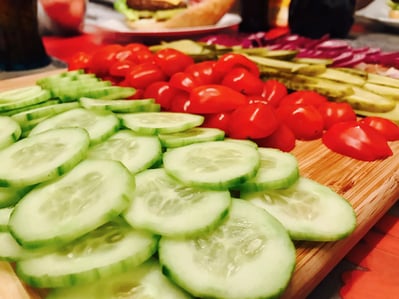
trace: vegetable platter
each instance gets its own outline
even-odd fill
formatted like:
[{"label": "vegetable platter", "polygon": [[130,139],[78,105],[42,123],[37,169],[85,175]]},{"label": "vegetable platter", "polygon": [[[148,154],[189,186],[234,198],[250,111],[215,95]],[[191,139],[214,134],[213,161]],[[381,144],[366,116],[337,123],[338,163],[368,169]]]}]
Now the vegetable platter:
[{"label": "vegetable platter", "polygon": [[[306,298],[311,292],[345,255],[394,204],[399,196],[399,142],[394,142],[390,144],[394,153],[391,157],[381,160],[370,162],[364,162],[340,155],[332,152],[322,145],[321,140],[305,141],[300,141],[291,153],[297,158],[301,176],[311,179],[332,189],[350,202],[354,209],[357,217],[357,225],[355,230],[347,237],[341,240],[333,242],[323,242],[295,241],[296,253],[296,264],[293,276],[282,298],[286,299],[293,298],[299,299]],[[33,289],[25,290],[24,286],[13,272],[10,273],[10,265],[3,262],[0,265],[0,286],[7,284],[7,288],[14,289],[21,294],[19,298],[41,298],[39,293]],[[48,72],[2,81],[0,85],[2,89],[9,89],[27,86],[35,83],[39,79],[63,71],[62,70]],[[342,219],[336,219],[337,223]]]}]

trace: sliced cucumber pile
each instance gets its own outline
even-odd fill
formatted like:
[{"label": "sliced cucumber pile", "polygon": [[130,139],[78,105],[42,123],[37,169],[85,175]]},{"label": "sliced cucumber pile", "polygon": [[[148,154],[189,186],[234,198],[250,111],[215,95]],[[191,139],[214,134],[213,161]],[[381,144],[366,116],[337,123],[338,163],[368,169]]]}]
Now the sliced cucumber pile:
[{"label": "sliced cucumber pile", "polygon": [[127,98],[135,94],[136,90],[133,88],[128,87],[112,86],[111,82],[101,80],[92,74],[86,74],[79,70],[77,71],[70,71],[39,79],[36,83],[44,89],[49,90],[52,97],[59,98],[62,102],[75,101],[82,97],[105,99],[111,100]]},{"label": "sliced cucumber pile", "polygon": [[[293,240],[333,241],[343,238],[352,232],[356,224],[355,214],[350,204],[332,190],[299,175],[298,163],[293,155],[272,149],[262,148],[250,141],[229,139],[219,130],[201,128],[203,116],[159,111],[152,100],[96,99],[82,96],[69,103],[54,102],[44,105],[52,100],[4,111],[0,129],[0,214],[0,260],[14,261],[18,276],[29,285],[50,290],[48,299],[84,298],[89,299],[130,298],[136,296],[143,298],[275,298],[282,294],[290,281],[295,265],[295,249]],[[88,87],[98,81],[94,76],[77,72],[69,72],[39,81],[41,85],[0,93],[0,103],[21,100],[43,90],[62,90],[67,82],[86,80]]]}]

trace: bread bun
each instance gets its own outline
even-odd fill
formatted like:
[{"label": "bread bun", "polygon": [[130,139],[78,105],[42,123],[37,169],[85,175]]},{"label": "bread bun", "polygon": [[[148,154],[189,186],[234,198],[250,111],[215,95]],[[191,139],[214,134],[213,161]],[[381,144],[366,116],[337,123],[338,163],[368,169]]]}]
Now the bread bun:
[{"label": "bread bun", "polygon": [[191,5],[182,11],[165,21],[156,21],[152,19],[145,19],[132,22],[127,21],[130,28],[143,30],[153,30],[153,31],[165,29],[172,29],[186,27],[207,26],[216,24],[232,7],[236,0],[204,0],[202,1]]}]

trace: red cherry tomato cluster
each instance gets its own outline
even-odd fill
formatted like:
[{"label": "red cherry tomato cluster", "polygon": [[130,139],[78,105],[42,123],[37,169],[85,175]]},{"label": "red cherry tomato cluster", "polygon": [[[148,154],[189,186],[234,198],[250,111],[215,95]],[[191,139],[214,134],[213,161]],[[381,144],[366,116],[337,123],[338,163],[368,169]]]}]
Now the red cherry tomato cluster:
[{"label": "red cherry tomato cluster", "polygon": [[[265,81],[261,81],[259,67],[245,56],[237,53],[226,53],[217,60],[195,62],[192,57],[174,49],[168,48],[162,49],[154,53],[146,45],[135,43],[124,45],[106,45],[92,54],[78,53],[69,63],[69,69],[83,69],[117,85],[134,87],[138,92],[131,98],[153,98],[166,111],[193,113],[203,115],[205,119],[203,126],[223,129],[228,137],[240,139],[251,139],[261,146],[278,148],[284,151],[291,151],[295,146],[296,140],[314,140],[322,137],[324,144],[334,151],[361,160],[373,160],[383,158],[392,154],[386,140],[399,140],[398,126],[390,121],[368,118],[358,122],[353,108],[347,103],[331,102],[325,97],[313,91],[296,91],[289,94],[284,84],[272,79]],[[364,144],[356,149],[352,144],[355,139]],[[374,155],[368,155],[370,144],[373,144]],[[361,138],[356,134],[362,134],[368,138]],[[381,138],[386,141],[381,143]]]}]

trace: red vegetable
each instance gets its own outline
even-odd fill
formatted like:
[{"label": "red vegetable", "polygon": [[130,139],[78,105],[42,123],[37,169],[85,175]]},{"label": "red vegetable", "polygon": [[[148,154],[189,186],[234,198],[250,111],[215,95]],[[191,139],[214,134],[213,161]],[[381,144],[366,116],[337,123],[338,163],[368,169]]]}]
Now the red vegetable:
[{"label": "red vegetable", "polygon": [[294,149],[296,144],[296,140],[295,136],[291,130],[284,124],[280,124],[276,130],[270,135],[267,137],[260,139],[255,139],[254,141],[261,147],[269,147],[279,149],[286,152],[289,152]]},{"label": "red vegetable", "polygon": [[109,72],[110,75],[116,77],[121,77],[121,78],[125,77],[128,72],[135,66],[135,63],[129,60],[120,60],[122,61],[117,61],[113,63],[110,67],[108,72]]},{"label": "red vegetable", "polygon": [[367,161],[372,161],[385,158],[391,156],[393,153],[386,140],[379,132],[367,125],[356,121],[349,121],[335,124],[328,130],[324,134],[322,140],[325,145],[331,150],[340,154],[360,160]]},{"label": "red vegetable", "polygon": [[263,91],[261,95],[265,100],[266,102],[270,103],[273,107],[277,107],[279,104],[281,99],[287,95],[288,91],[285,85],[282,83],[274,79],[269,79],[264,82],[264,86]]},{"label": "red vegetable", "polygon": [[154,98],[155,102],[161,105],[162,108],[167,110],[170,108],[172,100],[173,100],[175,95],[177,92],[176,88],[171,87],[169,83],[165,81],[157,81],[148,85],[145,90],[143,96],[145,98]]},{"label": "red vegetable", "polygon": [[163,72],[165,74],[169,77],[178,72],[182,72],[190,65],[194,64],[194,61],[192,57],[178,50],[171,48],[165,48],[160,50],[155,53],[154,58],[155,62]]},{"label": "red vegetable", "polygon": [[73,55],[69,61],[68,62],[68,70],[76,70],[83,69],[84,71],[88,71],[88,67],[89,68],[92,55],[82,51],[80,51]]},{"label": "red vegetable", "polygon": [[322,117],[319,111],[314,106],[305,104],[301,104],[291,105],[286,104],[280,106],[276,111],[277,115],[281,122],[285,123],[291,130],[295,134],[296,139],[303,140],[311,140],[319,138],[322,136],[324,126],[324,122]]},{"label": "red vegetable", "polygon": [[324,122],[324,129],[329,129],[333,124],[345,121],[356,121],[357,117],[352,107],[347,103],[329,102],[325,102],[318,107],[318,109],[323,118]]},{"label": "red vegetable", "polygon": [[180,90],[179,90],[174,94],[173,98],[170,103],[169,111],[176,112],[185,112],[190,113],[189,109],[191,105],[191,101],[188,93],[184,91]]},{"label": "red vegetable", "polygon": [[392,141],[399,140],[399,126],[395,123],[392,121],[385,118],[374,116],[369,116],[364,118],[360,121],[365,124],[366,124],[375,129],[383,135],[388,141]]},{"label": "red vegetable", "polygon": [[257,76],[252,73],[247,69],[243,67],[235,67],[226,73],[222,81],[222,85],[227,86],[233,89],[246,95],[261,95],[264,88],[264,84],[262,80]]},{"label": "red vegetable", "polygon": [[184,72],[190,74],[201,84],[213,84],[220,83],[220,78],[215,74],[214,67],[216,62],[211,60],[207,61],[199,62],[198,63],[192,64],[187,67]]},{"label": "red vegetable", "polygon": [[235,109],[240,106],[248,103],[247,97],[240,93],[226,86],[214,84],[207,85],[203,85],[193,88],[190,94],[190,99],[191,103],[187,112],[203,114],[212,113],[218,113],[222,112],[231,111]]},{"label": "red vegetable", "polygon": [[259,77],[260,73],[259,69],[256,63],[255,63],[242,54],[236,53],[229,53],[222,55],[216,62],[214,68],[215,73],[219,75],[218,76],[222,77],[235,67],[241,67],[245,68],[250,72],[256,76]]},{"label": "red vegetable", "polygon": [[120,45],[115,44],[111,44],[99,48],[98,50],[94,52],[91,58],[89,67],[89,71],[101,77],[107,75],[112,64],[118,61],[117,53],[124,48]]},{"label": "red vegetable", "polygon": [[190,74],[185,72],[176,72],[170,77],[169,82],[172,87],[189,92],[195,87],[199,86],[200,85],[196,78]]},{"label": "red vegetable", "polygon": [[228,129],[231,116],[231,112],[220,112],[222,113],[210,114],[205,114],[204,117],[205,117],[204,121],[202,125],[203,127],[216,128],[223,130],[227,135],[228,133]]},{"label": "red vegetable", "polygon": [[279,106],[288,105],[290,106],[299,104],[304,105],[310,105],[316,107],[316,108],[323,104],[327,102],[327,98],[324,96],[314,91],[306,90],[301,90],[299,91],[295,91],[283,97],[280,101],[280,102]]},{"label": "red vegetable", "polygon": [[157,81],[166,81],[166,76],[158,66],[152,63],[142,63],[132,67],[130,71],[127,73],[126,78],[131,86],[135,88],[144,89],[150,84]]},{"label": "red vegetable", "polygon": [[278,127],[279,123],[276,117],[273,109],[268,104],[258,103],[253,103],[251,104],[241,105],[234,110],[231,114],[231,120],[229,124],[228,133],[230,137],[240,139],[254,139],[263,138],[268,136],[274,132]]}]

